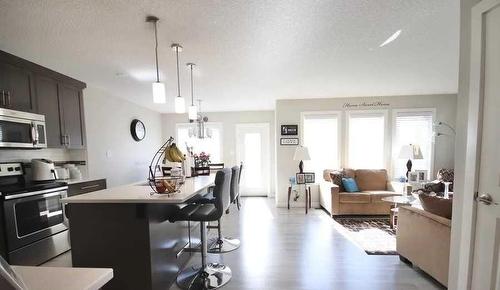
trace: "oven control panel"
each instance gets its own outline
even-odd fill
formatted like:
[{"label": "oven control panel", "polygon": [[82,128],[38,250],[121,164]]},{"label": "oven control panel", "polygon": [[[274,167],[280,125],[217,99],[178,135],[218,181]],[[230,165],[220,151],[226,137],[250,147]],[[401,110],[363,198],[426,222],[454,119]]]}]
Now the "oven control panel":
[{"label": "oven control panel", "polygon": [[23,175],[22,163],[14,162],[12,163],[0,163],[0,177],[9,176],[14,176]]}]

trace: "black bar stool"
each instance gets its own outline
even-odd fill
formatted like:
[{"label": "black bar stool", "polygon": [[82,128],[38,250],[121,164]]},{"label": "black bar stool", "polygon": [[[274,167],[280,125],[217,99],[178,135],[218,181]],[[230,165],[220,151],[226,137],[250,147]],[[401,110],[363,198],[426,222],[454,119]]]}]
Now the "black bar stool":
[{"label": "black bar stool", "polygon": [[217,172],[215,180],[215,186],[213,190],[213,203],[197,204],[190,204],[180,210],[174,220],[181,221],[196,221],[200,222],[201,239],[201,265],[189,267],[183,270],[177,277],[177,283],[180,288],[185,289],[216,289],[226,284],[231,279],[232,275],[230,268],[222,264],[216,263],[207,264],[206,258],[207,254],[207,246],[206,223],[219,220],[230,203],[230,182],[232,173],[230,169],[226,168]]},{"label": "black bar stool", "polygon": [[236,203],[238,209],[239,211],[241,207],[240,198],[240,186],[241,176],[243,168],[243,162],[241,162],[239,167],[238,182],[237,192],[235,193],[234,198],[232,196],[231,200],[232,198],[231,202]]},{"label": "black bar stool", "polygon": [[[221,223],[220,218],[217,222],[217,226],[212,228],[217,228],[218,233],[217,237],[210,240],[209,245],[208,253],[225,253],[233,251],[239,248],[241,243],[240,240],[235,238],[222,236],[221,227]],[[235,166],[231,168],[232,173],[231,177],[230,190],[230,199],[231,203],[236,202],[236,199],[239,194],[239,187],[240,167]],[[225,210],[227,214],[229,211],[230,203]]]}]

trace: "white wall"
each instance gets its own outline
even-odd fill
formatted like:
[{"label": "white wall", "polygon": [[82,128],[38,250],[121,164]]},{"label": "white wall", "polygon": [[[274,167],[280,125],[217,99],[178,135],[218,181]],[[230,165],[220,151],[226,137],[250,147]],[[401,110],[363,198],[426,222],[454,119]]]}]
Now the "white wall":
[{"label": "white wall", "polygon": [[[390,141],[392,133],[392,109],[417,108],[436,108],[436,120],[443,121],[454,127],[456,116],[456,95],[426,95],[424,96],[398,96],[376,97],[334,98],[324,99],[278,100],[276,104],[276,132],[280,132],[280,126],[284,124],[298,124],[300,132],[301,112],[310,111],[342,111],[342,123],[345,123],[345,111],[350,110],[345,108],[345,103],[358,104],[364,103],[369,104],[380,102],[389,106],[363,106],[358,108],[358,110],[388,110],[389,115],[388,136]],[[277,173],[276,180],[276,204],[281,207],[286,206],[288,179],[290,176],[294,176],[298,169],[298,163],[292,159],[295,150],[295,146],[282,146],[278,145],[276,148]],[[434,170],[441,168],[453,168],[454,164],[454,139],[446,136],[441,138],[436,138],[434,160]],[[278,144],[281,137],[278,133],[276,136],[276,144]],[[392,141],[388,143],[388,152],[391,152]],[[318,198],[313,197],[313,202]],[[343,143],[346,138],[342,138]],[[317,180],[322,178],[320,175]],[[435,176],[433,172],[431,176]]]},{"label": "white wall", "polygon": [[[155,152],[161,144],[161,114],[117,98],[102,90],[93,87],[89,87],[83,91],[86,129],[89,178],[107,178],[108,187],[130,183],[144,179],[148,176],[148,168],[150,160]],[[139,119],[146,125],[146,138],[138,143],[132,137],[130,131],[130,124],[133,119]]]},{"label": "white wall", "polygon": [[[270,151],[271,173],[270,184],[271,192],[270,196],[274,196],[275,180],[274,182],[275,170],[275,150],[274,111],[241,111],[239,112],[217,112],[203,113],[204,116],[207,116],[210,122],[222,123],[223,129],[223,154],[223,161],[226,166],[232,165],[230,166],[236,165],[236,124],[243,123],[269,123],[270,130],[270,134],[269,138],[270,142]],[[162,118],[163,138],[167,138],[171,136],[175,138],[176,134],[175,129],[177,123],[187,123],[188,119],[187,114],[163,114]]]}]

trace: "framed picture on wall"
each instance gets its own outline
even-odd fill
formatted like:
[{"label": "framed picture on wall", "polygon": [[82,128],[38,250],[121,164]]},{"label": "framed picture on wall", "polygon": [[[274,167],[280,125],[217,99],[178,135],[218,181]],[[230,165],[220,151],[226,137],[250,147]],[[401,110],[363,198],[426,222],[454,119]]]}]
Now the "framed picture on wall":
[{"label": "framed picture on wall", "polygon": [[315,181],[315,173],[313,172],[306,172],[305,174],[304,172],[305,178],[305,183],[314,183]]},{"label": "framed picture on wall", "polygon": [[280,145],[285,145],[295,146],[299,145],[299,138],[280,138]]},{"label": "framed picture on wall", "polygon": [[417,172],[413,171],[411,172],[409,172],[408,177],[408,181],[411,182],[418,182],[418,176]]},{"label": "framed picture on wall", "polygon": [[290,136],[294,136],[298,135],[298,125],[281,125],[281,135]]},{"label": "framed picture on wall", "polygon": [[305,173],[296,173],[296,184],[303,184],[307,183],[305,181]]},{"label": "framed picture on wall", "polygon": [[415,172],[417,175],[417,180],[418,182],[422,182],[427,181],[428,171],[426,170],[415,170]]}]

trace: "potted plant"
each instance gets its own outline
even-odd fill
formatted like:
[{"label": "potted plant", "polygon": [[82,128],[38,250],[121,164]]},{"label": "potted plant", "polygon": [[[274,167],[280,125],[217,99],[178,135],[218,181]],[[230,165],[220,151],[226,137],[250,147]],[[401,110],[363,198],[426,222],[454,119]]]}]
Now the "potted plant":
[{"label": "potted plant", "polygon": [[196,167],[208,167],[208,166],[210,163],[210,154],[204,153],[206,152],[201,152],[200,154],[196,154],[194,155]]}]

